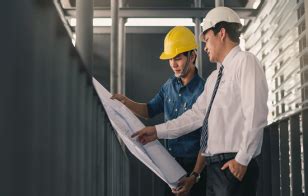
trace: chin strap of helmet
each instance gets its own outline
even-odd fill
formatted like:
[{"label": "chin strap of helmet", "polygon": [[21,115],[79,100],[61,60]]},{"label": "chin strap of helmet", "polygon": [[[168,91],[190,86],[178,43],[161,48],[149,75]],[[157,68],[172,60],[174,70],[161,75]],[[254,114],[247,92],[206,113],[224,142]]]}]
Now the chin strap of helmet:
[{"label": "chin strap of helmet", "polygon": [[189,64],[191,55],[191,51],[189,51],[187,56],[187,60],[183,69],[181,73],[177,76],[176,77],[180,78],[186,75],[189,71]]}]

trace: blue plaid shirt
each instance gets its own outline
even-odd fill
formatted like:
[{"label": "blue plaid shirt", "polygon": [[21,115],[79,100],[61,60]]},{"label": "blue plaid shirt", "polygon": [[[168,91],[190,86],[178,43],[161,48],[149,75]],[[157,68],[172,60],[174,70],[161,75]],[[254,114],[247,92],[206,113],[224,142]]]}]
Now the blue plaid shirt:
[{"label": "blue plaid shirt", "polygon": [[[168,79],[165,84],[163,84],[159,91],[151,101],[147,103],[149,116],[152,117],[163,112],[165,121],[171,120],[176,118],[182,114],[187,110],[190,109],[204,89],[205,81],[196,73],[194,77],[185,87],[182,83],[181,80],[173,76]],[[174,139],[167,140],[167,148],[170,154],[175,157],[180,158],[196,158],[200,149],[200,143],[201,127],[199,129],[188,134],[182,136],[178,138]]]}]

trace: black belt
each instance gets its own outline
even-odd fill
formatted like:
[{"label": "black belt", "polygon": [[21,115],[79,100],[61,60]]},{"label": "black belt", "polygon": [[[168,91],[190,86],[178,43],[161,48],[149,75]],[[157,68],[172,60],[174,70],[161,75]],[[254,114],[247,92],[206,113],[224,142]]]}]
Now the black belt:
[{"label": "black belt", "polygon": [[221,163],[226,161],[229,160],[234,159],[237,153],[220,153],[222,154],[217,154],[212,156],[206,157],[205,156],[206,164],[208,165],[217,163]]}]

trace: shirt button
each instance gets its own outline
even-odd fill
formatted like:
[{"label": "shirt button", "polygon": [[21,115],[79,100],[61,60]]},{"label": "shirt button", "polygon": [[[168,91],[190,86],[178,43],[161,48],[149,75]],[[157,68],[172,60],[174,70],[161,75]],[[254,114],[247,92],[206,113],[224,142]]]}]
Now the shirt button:
[{"label": "shirt button", "polygon": [[170,100],[172,99],[168,99],[168,102],[172,101]]},{"label": "shirt button", "polygon": [[187,108],[184,108],[184,110],[187,110]]},{"label": "shirt button", "polygon": [[174,110],[177,112],[177,109]]},{"label": "shirt button", "polygon": [[181,96],[181,94],[178,95]]},{"label": "shirt button", "polygon": [[171,151],[173,149],[170,148],[167,150]]}]

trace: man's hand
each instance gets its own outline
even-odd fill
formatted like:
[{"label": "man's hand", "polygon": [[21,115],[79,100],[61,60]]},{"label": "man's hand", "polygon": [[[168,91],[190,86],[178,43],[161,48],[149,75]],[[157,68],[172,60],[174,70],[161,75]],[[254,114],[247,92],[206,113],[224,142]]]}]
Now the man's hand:
[{"label": "man's hand", "polygon": [[137,139],[140,143],[144,145],[148,143],[157,139],[157,134],[155,126],[148,126],[150,127],[146,127],[142,129],[131,135],[132,138],[138,136]]},{"label": "man's hand", "polygon": [[240,181],[242,181],[244,176],[245,175],[247,170],[247,166],[242,165],[239,163],[234,159],[231,160],[225,163],[221,169],[224,170],[227,168],[229,168],[230,172]]},{"label": "man's hand", "polygon": [[178,184],[178,187],[180,188],[172,189],[172,192],[178,196],[181,196],[188,195],[189,192],[193,186],[195,184],[196,180],[194,176],[188,176],[190,177],[185,177],[180,180]]},{"label": "man's hand", "polygon": [[127,98],[127,97],[121,94],[116,94],[112,95],[111,99],[115,99],[121,102],[125,105],[125,101]]}]

